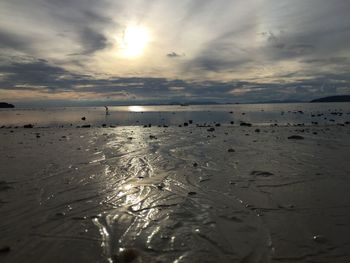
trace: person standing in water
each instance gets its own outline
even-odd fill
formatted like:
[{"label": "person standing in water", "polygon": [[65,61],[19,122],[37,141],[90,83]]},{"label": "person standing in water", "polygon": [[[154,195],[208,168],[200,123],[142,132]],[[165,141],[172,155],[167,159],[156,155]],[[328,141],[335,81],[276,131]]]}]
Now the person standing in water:
[{"label": "person standing in water", "polygon": [[107,106],[104,106],[106,111],[106,115],[109,115],[109,110]]}]

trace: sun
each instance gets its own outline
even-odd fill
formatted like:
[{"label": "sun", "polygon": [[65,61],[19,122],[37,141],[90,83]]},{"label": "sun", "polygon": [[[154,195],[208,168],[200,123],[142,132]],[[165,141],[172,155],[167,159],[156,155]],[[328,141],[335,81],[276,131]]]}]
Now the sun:
[{"label": "sun", "polygon": [[144,53],[145,49],[150,41],[150,35],[149,31],[146,27],[140,26],[128,26],[123,32],[121,39],[120,44],[121,55],[126,58],[135,58],[139,57]]}]

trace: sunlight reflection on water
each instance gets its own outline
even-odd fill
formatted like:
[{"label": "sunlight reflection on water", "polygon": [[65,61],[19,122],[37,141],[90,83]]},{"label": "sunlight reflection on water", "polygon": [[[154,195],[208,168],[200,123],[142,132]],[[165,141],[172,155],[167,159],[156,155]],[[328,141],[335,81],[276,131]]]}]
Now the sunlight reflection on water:
[{"label": "sunlight reflection on water", "polygon": [[145,108],[142,106],[129,106],[128,108],[130,112],[141,112],[145,111]]}]

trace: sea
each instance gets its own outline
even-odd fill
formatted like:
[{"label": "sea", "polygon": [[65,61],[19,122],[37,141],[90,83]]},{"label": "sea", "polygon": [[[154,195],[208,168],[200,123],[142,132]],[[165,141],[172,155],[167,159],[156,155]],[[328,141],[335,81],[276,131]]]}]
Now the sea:
[{"label": "sea", "polygon": [[299,126],[308,125],[346,125],[350,120],[350,103],[304,103],[282,104],[251,104],[217,105],[194,105],[182,106],[178,105],[160,106],[117,106],[108,108],[108,115],[104,107],[69,107],[47,108],[26,108],[0,109],[0,127],[20,127],[27,124],[31,124],[36,127],[79,127],[89,125],[93,127],[142,126],[183,126],[188,124],[208,126],[217,124],[224,125],[239,125],[243,122],[258,126],[279,125],[284,126],[295,125]]}]

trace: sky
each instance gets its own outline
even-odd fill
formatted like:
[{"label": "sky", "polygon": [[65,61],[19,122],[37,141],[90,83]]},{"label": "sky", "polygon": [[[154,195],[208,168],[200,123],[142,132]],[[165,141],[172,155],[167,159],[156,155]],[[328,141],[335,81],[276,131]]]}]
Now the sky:
[{"label": "sky", "polygon": [[25,105],[38,103],[45,105],[111,103],[133,104],[142,103],[159,103],[193,101],[238,102],[258,102],[288,100],[305,101],[325,96],[350,94],[350,0],[138,0],[1,0],[0,5],[0,100]]}]

